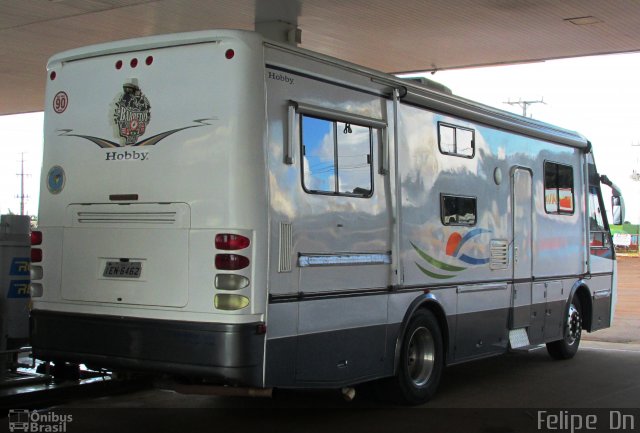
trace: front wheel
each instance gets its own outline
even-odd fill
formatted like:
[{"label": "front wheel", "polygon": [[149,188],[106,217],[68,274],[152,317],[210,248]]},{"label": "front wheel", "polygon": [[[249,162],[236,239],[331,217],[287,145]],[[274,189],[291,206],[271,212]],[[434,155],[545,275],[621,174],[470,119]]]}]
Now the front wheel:
[{"label": "front wheel", "polygon": [[582,311],[580,302],[578,298],[574,297],[569,306],[568,313],[564,329],[564,339],[552,342],[546,344],[547,350],[551,357],[558,360],[570,359],[574,357],[577,352],[581,338],[582,328]]},{"label": "front wheel", "polygon": [[401,403],[411,405],[423,404],[432,398],[436,391],[443,371],[444,361],[443,341],[439,324],[433,313],[427,310],[419,310],[410,320],[403,339],[397,376],[393,378],[390,383],[395,399]]}]

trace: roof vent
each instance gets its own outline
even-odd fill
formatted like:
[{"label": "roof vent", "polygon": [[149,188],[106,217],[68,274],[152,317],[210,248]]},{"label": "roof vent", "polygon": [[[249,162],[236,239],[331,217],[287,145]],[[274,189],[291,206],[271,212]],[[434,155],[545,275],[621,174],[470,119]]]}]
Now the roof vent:
[{"label": "roof vent", "polygon": [[402,80],[408,81],[420,86],[428,89],[434,91],[450,95],[454,95],[450,88],[438,82],[429,79],[424,77],[403,77]]}]

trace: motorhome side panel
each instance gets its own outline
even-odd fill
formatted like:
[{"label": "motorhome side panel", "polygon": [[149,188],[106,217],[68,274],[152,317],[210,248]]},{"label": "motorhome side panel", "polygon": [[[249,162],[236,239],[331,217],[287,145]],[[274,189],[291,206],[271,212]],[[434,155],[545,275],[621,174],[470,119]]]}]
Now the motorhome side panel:
[{"label": "motorhome side panel", "polygon": [[265,80],[267,85],[268,157],[271,220],[269,333],[267,348],[267,377],[280,385],[328,386],[379,377],[384,374],[385,362],[388,287],[390,283],[391,235],[389,177],[380,170],[380,149],[384,147],[388,126],[387,99],[369,79],[311,59],[270,48],[266,54]]},{"label": "motorhome side panel", "polygon": [[[426,288],[445,314],[450,363],[504,352],[509,344],[509,330],[517,328],[512,319],[516,304],[528,309],[518,327],[532,331],[534,340],[541,342],[561,338],[564,313],[569,294],[565,286],[575,283],[584,270],[584,219],[576,203],[584,202],[581,150],[497,129],[414,105],[402,104],[398,107],[397,153],[398,171],[388,182],[392,192],[397,181],[401,185],[399,197],[387,200],[389,208],[396,198],[400,204],[400,256],[394,259],[400,273],[400,292],[389,297],[388,340],[396,339],[410,308]],[[272,273],[273,281],[289,281],[271,285],[273,320],[283,324],[278,330],[286,337],[300,336],[300,329],[311,329],[300,311],[322,311],[324,302],[312,301],[312,296],[299,304],[286,305],[283,299],[304,299],[310,280],[305,280],[305,271],[295,259],[306,254],[293,246],[311,230],[315,243],[322,241],[322,232],[295,218],[289,220],[275,213],[272,223],[272,258],[282,252],[283,231],[291,241],[293,279],[284,272]],[[270,149],[274,149],[270,167],[281,170],[275,179],[287,179],[288,197],[301,197],[300,204],[312,203],[324,223],[324,230],[333,230],[332,215],[322,210],[328,199],[305,190],[304,156],[294,153],[289,165],[280,150],[305,152],[299,141],[305,134],[296,128],[293,134],[284,125],[304,126],[294,109],[294,120],[285,119],[296,97],[282,95],[277,99],[275,118],[283,119],[270,128]],[[315,102],[317,106],[351,113],[357,103],[346,108],[339,103],[345,95],[354,98],[348,90],[358,78],[343,79],[339,70],[330,71],[323,76],[317,71],[329,66],[314,64],[301,72],[276,56],[267,78],[291,95],[294,82],[306,84],[306,103]],[[571,186],[560,193],[564,205],[573,208],[573,212],[550,212],[550,188],[544,174],[559,166],[570,171]],[[323,274],[324,290],[339,292],[350,279],[333,272]],[[514,202],[514,171],[517,167],[528,173],[525,196]],[[526,237],[514,248],[514,233],[524,228],[514,226],[514,216],[530,213]],[[325,321],[337,320],[341,326],[353,327],[353,323],[341,322],[340,305],[352,308],[347,300],[325,309],[336,308],[337,316],[327,315]],[[271,334],[271,345],[278,344],[283,351],[286,339]],[[377,285],[359,277],[362,289],[377,289]],[[572,259],[565,263],[558,263],[552,254],[564,254]],[[516,261],[530,263],[524,272],[513,268]],[[298,358],[289,365],[304,369],[305,359]],[[356,300],[352,306],[364,308],[370,301]],[[548,281],[540,285],[531,284],[538,275]],[[328,254],[338,251],[320,247],[318,251]],[[320,332],[331,330],[314,324],[314,330]],[[332,347],[331,339],[321,342],[325,348]],[[299,339],[289,338],[291,351]],[[287,143],[292,137],[297,141],[287,150]],[[532,321],[539,311],[543,322]],[[270,196],[282,203],[273,189]],[[347,242],[342,251],[353,251]],[[543,331],[537,337],[534,331],[537,326]],[[298,210],[299,206],[289,204],[287,208]],[[339,96],[332,92],[341,87]]]},{"label": "motorhome side panel", "polygon": [[[455,306],[446,312],[455,329],[452,341],[451,361],[460,361],[506,350],[514,304],[538,312],[537,302],[544,312],[554,312],[547,320],[546,329],[562,329],[562,320],[570,290],[563,290],[563,279],[578,280],[584,269],[584,238],[582,208],[572,203],[583,203],[582,158],[579,150],[500,130],[411,105],[400,104],[399,150],[402,214],[402,274],[405,287],[432,287],[431,291],[443,299],[442,305]],[[549,161],[567,166],[574,179],[570,197],[573,213],[551,214],[545,211],[545,166]],[[516,167],[529,173],[524,197],[514,201],[514,171]],[[522,231],[522,226],[514,227],[514,216],[530,212],[528,235],[514,249],[514,233]],[[550,280],[543,285],[558,289],[544,289],[538,301],[532,281],[535,276]],[[522,318],[521,328],[530,326],[529,312]],[[546,335],[546,342],[559,337],[554,333]],[[520,264],[524,262],[529,263],[523,274]],[[455,136],[455,145],[445,140]],[[560,253],[566,260],[553,258]],[[516,277],[515,260],[519,265]]]}]

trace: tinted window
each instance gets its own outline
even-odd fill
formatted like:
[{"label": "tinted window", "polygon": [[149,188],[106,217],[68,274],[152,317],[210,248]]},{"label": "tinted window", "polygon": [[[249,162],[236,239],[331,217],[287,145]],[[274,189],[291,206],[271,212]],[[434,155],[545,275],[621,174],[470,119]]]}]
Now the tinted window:
[{"label": "tinted window", "polygon": [[441,195],[441,220],[444,225],[463,225],[472,226],[476,224],[477,207],[476,198],[471,197],[467,197],[447,195]]},{"label": "tinted window", "polygon": [[545,162],[545,174],[544,178],[545,188],[545,209],[547,213],[560,214],[573,214],[574,208],[573,170],[571,166],[553,163],[549,162]]}]

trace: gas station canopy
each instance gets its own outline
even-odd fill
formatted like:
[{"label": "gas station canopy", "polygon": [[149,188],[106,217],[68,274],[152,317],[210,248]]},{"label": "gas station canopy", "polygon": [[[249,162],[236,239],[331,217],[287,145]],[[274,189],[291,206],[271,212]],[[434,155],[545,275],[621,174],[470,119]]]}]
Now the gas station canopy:
[{"label": "gas station canopy", "polygon": [[282,30],[282,39],[299,40],[298,46],[386,72],[422,71],[525,62],[600,54],[640,51],[640,2],[633,0],[610,2],[598,0],[249,0],[7,0],[0,2],[0,114],[41,111],[43,107],[46,62],[49,57],[58,52],[90,44],[160,34],[220,28],[257,29],[278,39],[278,29]]}]

